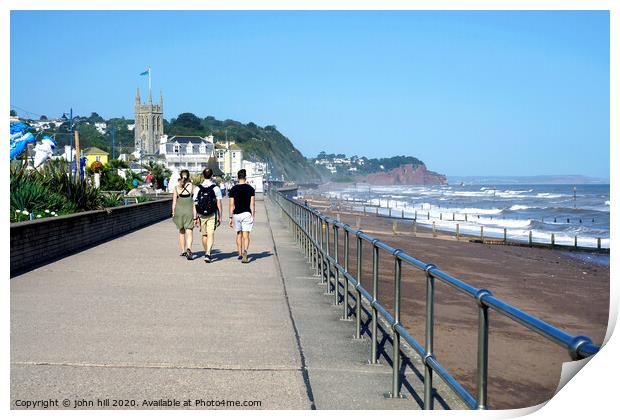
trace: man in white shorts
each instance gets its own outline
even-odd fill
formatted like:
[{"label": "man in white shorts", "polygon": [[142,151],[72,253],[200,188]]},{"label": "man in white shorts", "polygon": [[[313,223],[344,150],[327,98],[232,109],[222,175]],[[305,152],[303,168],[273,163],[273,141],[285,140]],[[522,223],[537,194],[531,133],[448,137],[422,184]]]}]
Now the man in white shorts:
[{"label": "man in white shorts", "polygon": [[255,191],[253,187],[246,183],[246,170],[242,169],[237,172],[239,183],[231,188],[229,192],[230,201],[229,210],[229,226],[235,228],[237,250],[242,263],[248,263],[248,257],[247,253],[250,242],[250,233],[252,229],[255,215]]}]

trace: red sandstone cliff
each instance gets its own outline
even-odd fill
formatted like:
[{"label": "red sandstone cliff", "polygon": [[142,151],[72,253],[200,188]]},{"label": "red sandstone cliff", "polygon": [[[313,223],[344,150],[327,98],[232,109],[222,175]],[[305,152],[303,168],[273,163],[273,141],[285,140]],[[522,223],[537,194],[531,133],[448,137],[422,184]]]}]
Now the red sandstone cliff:
[{"label": "red sandstone cliff", "polygon": [[370,174],[363,176],[356,177],[356,182],[364,182],[375,185],[439,185],[448,183],[445,176],[432,171],[428,171],[425,165],[420,165],[414,168],[413,164],[406,164],[387,172],[379,172]]}]

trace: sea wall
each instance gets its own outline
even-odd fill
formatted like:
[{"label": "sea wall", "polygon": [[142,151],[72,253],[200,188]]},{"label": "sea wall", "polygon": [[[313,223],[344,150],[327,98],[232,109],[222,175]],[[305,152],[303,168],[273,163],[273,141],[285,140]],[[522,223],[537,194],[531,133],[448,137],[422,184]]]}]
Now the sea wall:
[{"label": "sea wall", "polygon": [[102,210],[82,212],[69,215],[15,223],[10,225],[10,269],[11,275],[30,270],[44,263],[76,252],[170,217],[171,213],[171,199],[160,200],[122,206]]}]

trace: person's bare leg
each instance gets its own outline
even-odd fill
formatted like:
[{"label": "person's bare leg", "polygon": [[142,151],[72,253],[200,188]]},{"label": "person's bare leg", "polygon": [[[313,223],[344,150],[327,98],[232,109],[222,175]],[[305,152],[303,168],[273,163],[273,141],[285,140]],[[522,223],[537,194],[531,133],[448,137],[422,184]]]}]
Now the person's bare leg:
[{"label": "person's bare leg", "polygon": [[191,249],[193,244],[193,229],[186,229],[185,239],[186,243],[186,249]]},{"label": "person's bare leg", "polygon": [[243,237],[243,250],[247,252],[249,248],[250,242],[250,232],[248,231],[244,231],[243,233],[242,231]]},{"label": "person's bare leg", "polygon": [[207,236],[206,245],[206,251],[207,255],[211,255],[211,252],[214,241],[214,232]]},{"label": "person's bare leg", "polygon": [[240,256],[242,256],[242,233],[243,232],[240,231],[236,232],[236,244],[239,257]]},{"label": "person's bare leg", "polygon": [[201,242],[202,240],[203,249],[205,253],[205,255],[209,255],[208,248],[209,250],[208,243],[208,235],[203,234]]},{"label": "person's bare leg", "polygon": [[179,245],[181,252],[185,252],[185,247],[184,249],[185,241],[185,229],[180,229],[179,232]]}]

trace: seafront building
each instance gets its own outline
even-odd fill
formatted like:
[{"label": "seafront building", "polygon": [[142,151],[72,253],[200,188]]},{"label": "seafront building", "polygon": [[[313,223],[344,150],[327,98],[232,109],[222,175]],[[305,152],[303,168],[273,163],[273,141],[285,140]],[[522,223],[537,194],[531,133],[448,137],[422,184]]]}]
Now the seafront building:
[{"label": "seafront building", "polygon": [[165,135],[160,136],[159,153],[159,161],[170,169],[179,171],[184,168],[192,172],[199,172],[207,166],[208,161],[213,155],[214,145],[213,136],[202,137],[198,136],[175,136],[169,137]]},{"label": "seafront building", "polygon": [[219,169],[228,177],[234,180],[237,180],[237,172],[242,168],[243,154],[242,149],[231,140],[228,140],[224,142],[219,142],[215,144],[215,155]]}]

